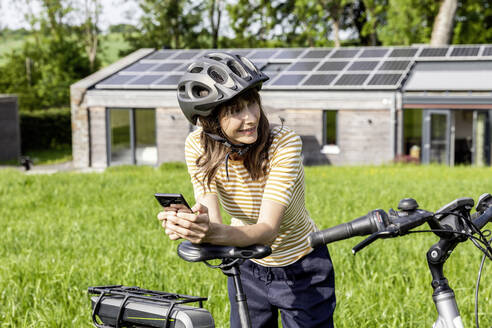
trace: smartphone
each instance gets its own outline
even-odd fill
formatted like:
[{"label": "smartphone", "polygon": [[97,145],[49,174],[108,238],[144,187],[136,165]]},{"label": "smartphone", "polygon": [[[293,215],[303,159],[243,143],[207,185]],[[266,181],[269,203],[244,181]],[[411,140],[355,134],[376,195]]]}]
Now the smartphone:
[{"label": "smartphone", "polygon": [[164,193],[156,193],[154,196],[160,204],[161,206],[166,207],[170,207],[171,204],[182,204],[186,206],[187,208],[191,210],[191,207],[190,207],[182,194]]}]

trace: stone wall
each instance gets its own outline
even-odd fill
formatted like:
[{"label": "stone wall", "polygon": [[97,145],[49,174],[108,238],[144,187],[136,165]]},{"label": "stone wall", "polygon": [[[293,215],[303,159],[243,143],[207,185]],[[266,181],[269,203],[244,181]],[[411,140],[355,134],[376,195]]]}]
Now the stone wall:
[{"label": "stone wall", "polygon": [[359,165],[388,163],[393,160],[391,114],[390,110],[338,110],[337,127],[337,138],[338,154],[324,154],[320,151],[323,147],[323,110],[314,110],[286,109],[275,111],[272,117],[272,121],[279,117],[283,118],[285,124],[296,131],[302,137],[304,162],[307,165],[319,165],[323,164],[340,165]]},{"label": "stone wall", "polygon": [[186,138],[191,131],[191,125],[184,116],[179,108],[156,108],[157,139],[158,164],[166,162],[180,161],[185,162],[184,147]]},{"label": "stone wall", "polygon": [[106,108],[102,107],[93,107],[89,109],[89,114],[90,120],[89,124],[90,134],[90,152],[91,166],[98,168],[103,168],[108,166],[107,145],[107,136],[106,113]]}]

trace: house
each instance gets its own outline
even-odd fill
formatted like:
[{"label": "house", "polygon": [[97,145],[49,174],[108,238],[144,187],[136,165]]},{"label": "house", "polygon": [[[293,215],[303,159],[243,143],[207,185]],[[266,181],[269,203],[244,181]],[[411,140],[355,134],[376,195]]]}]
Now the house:
[{"label": "house", "polygon": [[141,49],[71,86],[74,166],[79,167],[104,167],[121,164],[146,164],[155,165],[170,161],[184,161],[184,140],[193,128],[181,113],[176,96],[177,82],[190,63],[204,54],[217,51],[229,51],[248,57],[271,78],[264,84],[261,94],[264,107],[271,123],[283,123],[294,129],[302,138],[305,164],[355,165],[388,163],[400,158],[417,157],[424,163],[490,165],[492,98],[492,45],[453,45],[441,47],[417,45],[404,47],[292,48],[164,50]]}]

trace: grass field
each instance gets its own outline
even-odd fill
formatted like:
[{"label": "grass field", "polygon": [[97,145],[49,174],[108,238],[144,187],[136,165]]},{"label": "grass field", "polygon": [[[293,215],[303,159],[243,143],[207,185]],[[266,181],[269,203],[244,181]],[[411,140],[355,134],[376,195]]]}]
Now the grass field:
[{"label": "grass field", "polygon": [[[226,294],[225,278],[220,272],[208,269],[203,264],[183,262],[176,254],[177,243],[166,238],[155,217],[160,208],[152,196],[154,192],[182,192],[188,200],[192,200],[192,190],[184,165],[168,164],[157,169],[148,167],[114,167],[103,173],[86,174],[66,173],[33,176],[12,170],[0,170],[0,225],[2,233],[0,244],[0,327],[90,327],[90,301],[86,291],[88,286],[108,284],[122,284],[193,295],[210,297],[205,305],[214,315],[217,327],[227,327],[229,307]],[[437,239],[434,235],[416,234],[395,239],[379,241],[356,256],[351,256],[351,249],[361,238],[343,241],[329,246],[336,273],[336,290],[338,302],[335,317],[336,327],[431,327],[436,315],[431,296],[430,278],[424,254]],[[402,197],[415,197],[422,208],[434,210],[456,198],[468,196],[476,199],[481,193],[492,192],[491,168],[425,166],[390,166],[386,167],[306,167],[307,208],[321,229],[361,216],[376,208],[395,208]],[[465,327],[473,327],[474,286],[481,255],[470,242],[457,248],[444,270],[457,296]],[[483,272],[480,294],[481,327],[492,327],[492,268],[489,260]]]},{"label": "grass field", "polygon": [[[127,48],[128,46],[127,42],[124,40],[122,34],[118,33],[108,33],[100,36],[100,43],[101,47],[99,50],[100,52],[101,66],[104,67],[115,62],[120,58],[119,51]],[[22,37],[11,37],[7,38],[0,38],[0,65],[6,64],[6,60],[4,56],[10,53],[14,50],[20,50],[27,39],[30,39],[30,37],[20,38]]]}]

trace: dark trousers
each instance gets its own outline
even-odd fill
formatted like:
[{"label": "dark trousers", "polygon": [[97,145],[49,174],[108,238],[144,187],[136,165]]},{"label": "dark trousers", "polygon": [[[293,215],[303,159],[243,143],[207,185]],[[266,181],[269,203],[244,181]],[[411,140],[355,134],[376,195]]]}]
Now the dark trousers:
[{"label": "dark trousers", "polygon": [[[328,249],[324,246],[315,249],[309,254],[292,264],[284,267],[265,267],[248,260],[240,266],[242,284],[246,296],[253,328],[268,327],[278,327],[278,311],[280,310],[282,324],[283,328],[306,327],[312,328],[317,327],[333,327],[333,313],[335,308],[334,272]],[[231,328],[241,328],[239,318],[238,309],[235,299],[235,291],[232,278],[228,278],[228,285],[229,298],[231,305],[230,324]]]}]

